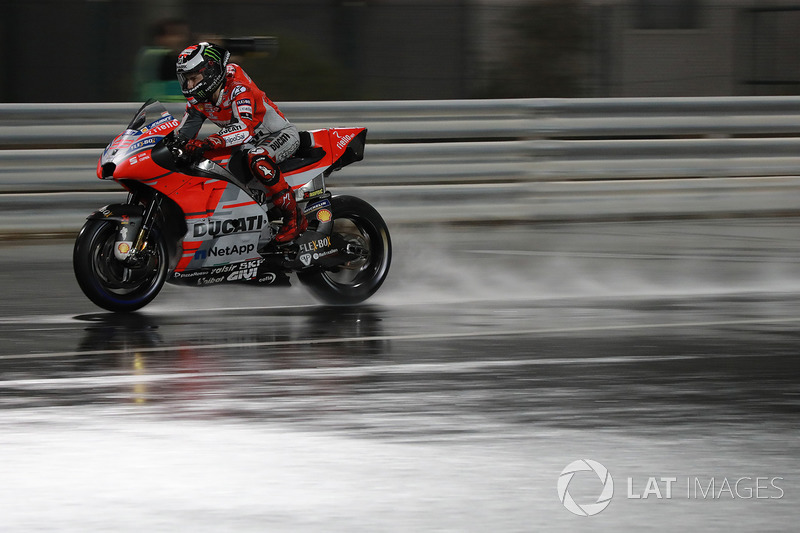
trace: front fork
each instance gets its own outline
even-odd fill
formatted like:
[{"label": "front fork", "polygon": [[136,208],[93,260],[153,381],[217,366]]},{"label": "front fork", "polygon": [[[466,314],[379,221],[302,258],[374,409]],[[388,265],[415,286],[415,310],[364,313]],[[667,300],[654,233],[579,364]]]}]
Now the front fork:
[{"label": "front fork", "polygon": [[[156,216],[161,207],[162,197],[157,194],[147,205],[142,215],[130,214],[121,217],[114,249],[115,258],[133,266],[141,262],[147,254],[147,246]],[[139,201],[138,194],[130,193],[128,199],[127,205],[137,206]]]}]

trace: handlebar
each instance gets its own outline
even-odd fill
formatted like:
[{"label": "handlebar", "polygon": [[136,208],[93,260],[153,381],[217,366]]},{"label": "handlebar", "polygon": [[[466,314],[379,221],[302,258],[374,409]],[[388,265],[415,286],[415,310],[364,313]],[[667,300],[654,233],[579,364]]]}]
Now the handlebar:
[{"label": "handlebar", "polygon": [[163,141],[165,146],[169,151],[173,157],[176,164],[184,166],[190,166],[192,162],[183,148],[183,147],[188,139],[182,138],[179,136],[173,131],[164,137]]}]

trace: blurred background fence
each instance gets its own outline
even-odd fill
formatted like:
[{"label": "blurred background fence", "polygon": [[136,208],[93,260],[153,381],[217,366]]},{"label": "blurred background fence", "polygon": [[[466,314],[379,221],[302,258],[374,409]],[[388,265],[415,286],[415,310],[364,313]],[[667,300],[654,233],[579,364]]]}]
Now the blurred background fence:
[{"label": "blurred background fence", "polygon": [[[800,208],[800,97],[678,97],[670,98],[446,100],[437,101],[279,102],[280,108],[303,129],[353,125],[369,127],[365,160],[334,174],[328,183],[341,192],[356,187],[355,193],[375,203],[390,221],[522,220],[526,221],[651,216],[707,216],[753,214],[799,214]],[[112,104],[0,104],[0,228],[3,233],[32,232],[71,233],[79,228],[85,215],[103,204],[122,200],[124,192],[117,184],[95,178],[96,163],[105,145],[125,128],[140,104],[116,103]],[[179,117],[183,107],[175,102],[167,107]]]},{"label": "blurred background fence", "polygon": [[[332,102],[286,102],[278,105],[299,127],[309,129],[340,125],[366,126],[369,130],[366,160],[335,176],[337,183],[352,185],[397,185],[419,183],[485,183],[566,180],[764,176],[800,175],[800,97],[723,97],[715,98],[525,99],[489,100]],[[117,185],[94,179],[94,167],[103,147],[123,129],[138,108],[138,104],[0,104],[0,192],[114,190]],[[181,117],[181,104],[166,104],[176,116]]]}]

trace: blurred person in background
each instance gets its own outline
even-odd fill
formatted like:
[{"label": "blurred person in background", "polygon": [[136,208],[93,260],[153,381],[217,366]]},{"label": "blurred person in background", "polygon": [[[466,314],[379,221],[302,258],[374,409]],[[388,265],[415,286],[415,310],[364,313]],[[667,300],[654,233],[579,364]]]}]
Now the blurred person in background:
[{"label": "blurred person in background", "polygon": [[163,102],[170,101],[183,101],[183,96],[180,85],[175,78],[174,67],[174,59],[177,54],[192,42],[189,24],[181,19],[170,18],[158,22],[153,29],[152,44],[141,49],[137,55],[135,68],[136,90],[135,99],[140,102],[153,97]]},{"label": "blurred person in background", "polygon": [[[300,142],[298,128],[286,119],[277,107],[253,81],[238,64],[229,62],[230,52],[218,45],[202,42],[188,47],[179,54],[175,69],[183,95],[187,100],[186,110],[175,135],[192,161],[199,160],[207,151],[223,151],[228,153],[240,149],[245,151],[248,167],[253,177],[261,182],[274,205],[282,213],[283,223],[274,240],[279,244],[291,242],[308,227],[305,216],[296,204],[294,193],[281,174],[278,164],[288,158],[298,149]],[[222,129],[203,140],[195,139],[206,119],[209,119]],[[266,203],[263,197],[260,203]]]}]

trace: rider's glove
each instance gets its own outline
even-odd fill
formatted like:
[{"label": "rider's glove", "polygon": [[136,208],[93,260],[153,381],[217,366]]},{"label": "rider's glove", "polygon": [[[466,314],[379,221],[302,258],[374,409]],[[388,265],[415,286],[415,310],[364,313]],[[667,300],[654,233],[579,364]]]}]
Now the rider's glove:
[{"label": "rider's glove", "polygon": [[220,136],[215,134],[212,134],[207,137],[204,142],[205,146],[207,146],[207,150],[215,150],[220,149],[225,147],[225,143],[224,139]]},{"label": "rider's glove", "polygon": [[225,144],[224,140],[217,135],[211,135],[204,140],[191,139],[185,143],[183,149],[190,161],[198,162],[202,158],[204,153],[207,151],[223,148]]},{"label": "rider's glove", "polygon": [[189,162],[197,162],[202,159],[203,153],[209,149],[205,146],[205,142],[195,139],[191,139],[184,144],[183,149],[185,160]]}]

